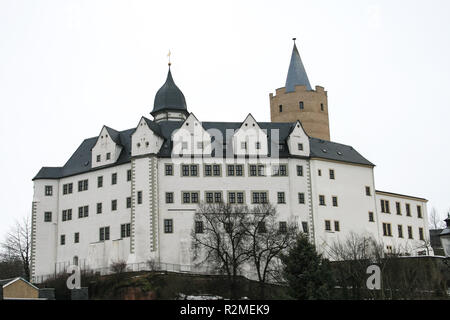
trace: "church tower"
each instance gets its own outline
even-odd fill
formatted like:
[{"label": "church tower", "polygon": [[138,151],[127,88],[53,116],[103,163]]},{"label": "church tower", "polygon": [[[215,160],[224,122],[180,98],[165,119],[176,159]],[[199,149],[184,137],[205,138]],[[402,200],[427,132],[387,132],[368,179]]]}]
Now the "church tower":
[{"label": "church tower", "polygon": [[326,140],[330,140],[327,93],[322,86],[316,86],[314,91],[311,86],[307,74],[296,45],[294,37],[294,45],[291,58],[287,77],[285,87],[277,89],[275,95],[270,93],[271,122],[296,122],[298,119],[302,124],[304,129],[309,136]]}]

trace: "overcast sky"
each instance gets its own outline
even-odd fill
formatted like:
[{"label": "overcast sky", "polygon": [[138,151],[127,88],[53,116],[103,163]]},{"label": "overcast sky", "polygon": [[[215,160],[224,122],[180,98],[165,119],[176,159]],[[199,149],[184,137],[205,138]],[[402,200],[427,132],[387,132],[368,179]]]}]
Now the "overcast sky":
[{"label": "overcast sky", "polygon": [[0,238],[16,219],[31,214],[33,187],[32,178],[42,166],[62,166],[85,138],[96,136],[104,124],[121,131],[136,126],[142,114],[149,117],[155,93],[164,82],[167,74],[167,52],[171,49],[173,78],[185,95],[189,110],[201,121],[242,121],[249,112],[259,121],[270,121],[269,93],[284,86],[292,48],[292,37],[297,37],[297,44],[312,85],[322,85],[328,91],[331,137],[333,141],[351,145],[375,165],[376,189],[428,198],[430,207],[436,207],[442,215],[450,208],[450,125],[450,0],[413,1],[335,1],[260,1],[138,1],[0,0],[0,179]]}]

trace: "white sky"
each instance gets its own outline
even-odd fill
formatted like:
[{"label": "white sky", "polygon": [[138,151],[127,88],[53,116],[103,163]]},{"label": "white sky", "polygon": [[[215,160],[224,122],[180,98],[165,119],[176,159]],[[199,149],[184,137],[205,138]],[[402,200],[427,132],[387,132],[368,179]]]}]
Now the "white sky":
[{"label": "white sky", "polygon": [[142,115],[149,116],[155,93],[165,80],[167,69],[167,52],[171,49],[173,78],[185,95],[189,109],[202,121],[242,121],[250,111],[258,121],[270,121],[268,93],[284,86],[292,47],[291,37],[295,37],[312,85],[323,85],[328,91],[332,140],[351,145],[376,165],[375,178],[377,189],[423,197],[443,215],[450,206],[449,140],[450,136],[450,1],[391,1],[300,1],[138,1],[0,0],[0,180],[0,238],[16,219],[30,214],[33,190],[32,178],[42,166],[62,166],[84,139],[98,134],[104,123],[120,131],[136,126]]}]

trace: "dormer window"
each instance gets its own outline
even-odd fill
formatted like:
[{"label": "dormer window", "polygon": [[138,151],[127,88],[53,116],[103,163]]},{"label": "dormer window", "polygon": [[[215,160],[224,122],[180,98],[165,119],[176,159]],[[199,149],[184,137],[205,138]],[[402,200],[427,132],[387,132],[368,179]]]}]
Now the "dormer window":
[{"label": "dormer window", "polygon": [[257,150],[261,149],[261,145],[260,142],[256,142],[255,146]]},{"label": "dormer window", "polygon": [[101,155],[97,155],[96,160],[98,162],[102,161],[101,160]]},{"label": "dormer window", "polygon": [[187,150],[188,148],[188,143],[186,142],[182,142],[182,150]]},{"label": "dormer window", "polygon": [[242,150],[246,150],[247,148],[247,142],[241,142],[241,148]]},{"label": "dormer window", "polygon": [[111,158],[111,153],[108,152],[106,155],[106,160],[110,160]]},{"label": "dormer window", "polygon": [[147,148],[149,146],[149,142],[148,141],[145,143],[146,145]]},{"label": "dormer window", "polygon": [[299,151],[303,151],[304,150],[303,143],[298,143],[298,149]]},{"label": "dormer window", "polygon": [[203,142],[197,142],[197,148],[201,150],[203,150],[204,144],[203,146]]}]

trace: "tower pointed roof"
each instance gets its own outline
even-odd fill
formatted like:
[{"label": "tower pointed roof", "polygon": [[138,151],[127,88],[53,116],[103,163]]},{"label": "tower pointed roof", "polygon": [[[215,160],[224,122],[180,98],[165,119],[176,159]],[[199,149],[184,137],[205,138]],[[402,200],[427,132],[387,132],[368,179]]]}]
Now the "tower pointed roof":
[{"label": "tower pointed roof", "polygon": [[154,107],[151,113],[153,115],[160,111],[175,111],[183,111],[187,114],[187,108],[185,98],[181,90],[175,84],[171,73],[170,64],[166,80],[162,87],[160,88],[155,96]]},{"label": "tower pointed roof", "polygon": [[286,92],[291,92],[295,91],[295,85],[301,85],[306,86],[306,90],[312,90],[305,68],[303,64],[295,42],[295,37],[294,40],[294,45],[291,57],[288,73],[286,81]]}]

